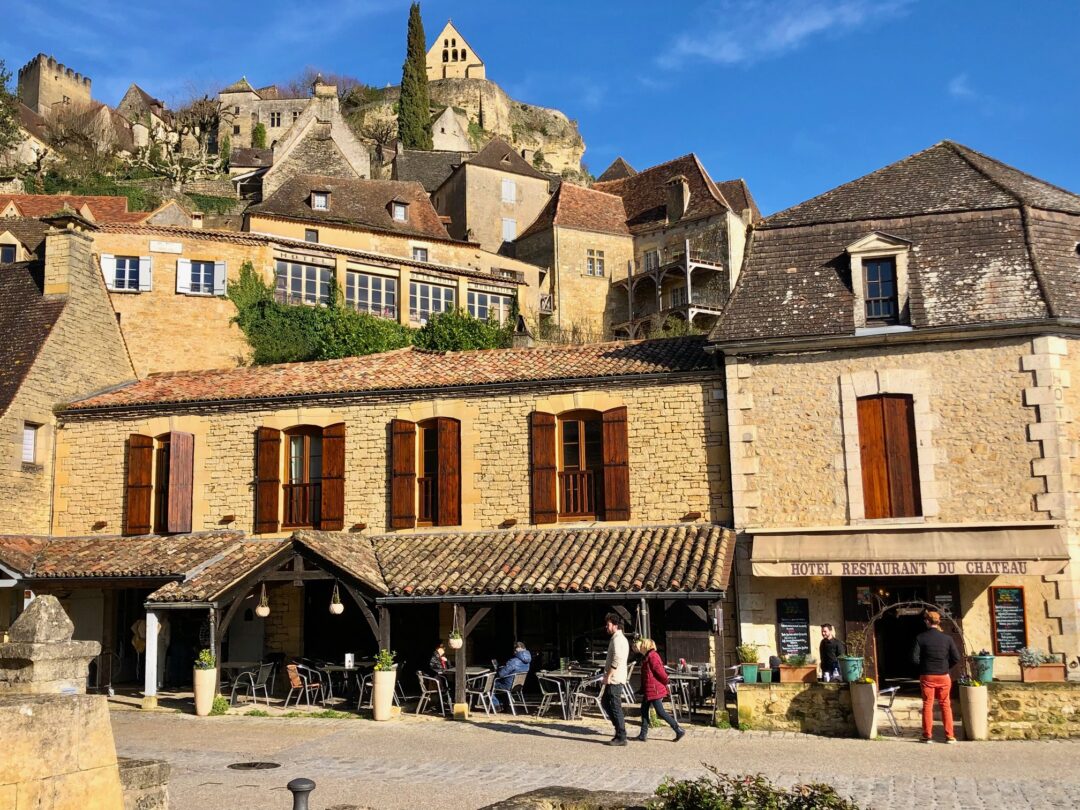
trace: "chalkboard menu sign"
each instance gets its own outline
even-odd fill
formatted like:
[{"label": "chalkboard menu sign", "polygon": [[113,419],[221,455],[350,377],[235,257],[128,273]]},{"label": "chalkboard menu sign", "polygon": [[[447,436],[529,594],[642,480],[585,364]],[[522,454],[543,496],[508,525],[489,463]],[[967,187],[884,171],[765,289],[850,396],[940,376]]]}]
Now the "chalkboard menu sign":
[{"label": "chalkboard menu sign", "polygon": [[779,654],[783,656],[804,654],[810,655],[809,612],[808,599],[777,599],[777,613],[779,633]]},{"label": "chalkboard menu sign", "polygon": [[1027,645],[1026,619],[1024,595],[1024,589],[1020,587],[991,587],[990,591],[992,620],[994,643],[994,654],[999,655],[1017,655],[1019,650]]}]

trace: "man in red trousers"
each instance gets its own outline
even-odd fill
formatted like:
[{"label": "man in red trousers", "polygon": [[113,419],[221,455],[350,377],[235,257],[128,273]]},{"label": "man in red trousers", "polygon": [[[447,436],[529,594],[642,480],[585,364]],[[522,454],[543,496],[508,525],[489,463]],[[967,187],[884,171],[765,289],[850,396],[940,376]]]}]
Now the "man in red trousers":
[{"label": "man in red trousers", "polygon": [[927,629],[917,637],[912,659],[920,668],[920,683],[923,703],[922,716],[923,723],[922,742],[932,743],[933,709],[935,701],[939,704],[947,743],[955,743],[954,726],[950,700],[951,680],[949,671],[962,659],[952,638],[941,630],[941,614],[937,611],[927,609],[922,613]]}]

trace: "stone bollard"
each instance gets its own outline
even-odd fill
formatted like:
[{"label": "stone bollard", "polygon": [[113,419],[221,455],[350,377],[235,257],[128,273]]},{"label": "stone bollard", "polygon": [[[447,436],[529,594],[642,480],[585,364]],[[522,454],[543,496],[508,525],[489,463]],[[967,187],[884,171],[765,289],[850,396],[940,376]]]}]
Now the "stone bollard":
[{"label": "stone bollard", "polygon": [[304,778],[298,778],[291,781],[287,784],[287,789],[293,793],[293,810],[309,810],[309,795],[315,789],[316,785],[312,780]]}]

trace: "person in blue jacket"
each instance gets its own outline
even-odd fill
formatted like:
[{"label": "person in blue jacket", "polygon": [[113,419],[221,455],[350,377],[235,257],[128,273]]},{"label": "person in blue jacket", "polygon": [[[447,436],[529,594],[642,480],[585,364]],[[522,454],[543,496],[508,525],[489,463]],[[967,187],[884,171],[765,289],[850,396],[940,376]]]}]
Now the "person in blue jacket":
[{"label": "person in blue jacket", "polygon": [[[514,654],[497,672],[497,678],[495,682],[495,689],[509,689],[516,674],[529,671],[532,659],[531,653],[527,649],[523,642],[517,641],[514,646]],[[499,710],[501,702],[492,694],[494,709]]]}]

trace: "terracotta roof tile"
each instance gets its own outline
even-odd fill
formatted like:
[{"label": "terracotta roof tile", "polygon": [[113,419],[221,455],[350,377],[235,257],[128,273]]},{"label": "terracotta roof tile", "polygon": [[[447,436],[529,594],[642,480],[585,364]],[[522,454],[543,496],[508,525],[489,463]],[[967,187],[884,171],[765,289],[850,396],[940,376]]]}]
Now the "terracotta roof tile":
[{"label": "terracotta roof tile", "polygon": [[257,539],[250,538],[232,540],[221,544],[214,554],[192,568],[186,578],[165,584],[147,597],[147,602],[204,602],[213,601],[224,595],[241,580],[253,571],[280,555],[285,555],[291,545],[288,539]]},{"label": "terracotta roof tile", "polygon": [[622,179],[636,175],[638,172],[619,155],[597,179],[596,182],[604,182]]},{"label": "terracotta roof tile", "polygon": [[615,195],[563,182],[533,223],[519,236],[518,240],[547,229],[553,225],[580,230],[630,236],[630,231],[626,224],[626,215],[622,198]]},{"label": "terracotta roof tile", "polygon": [[147,216],[149,212],[128,212],[128,198],[120,196],[94,196],[61,194],[57,195],[5,194],[0,194],[0,211],[4,210],[12,201],[24,217],[40,218],[60,211],[67,207],[80,212],[84,205],[89,209],[95,223],[139,221]]},{"label": "terracotta roof tile", "polygon": [[45,239],[48,231],[51,226],[46,222],[39,219],[26,217],[1,217],[0,222],[0,233],[9,232],[19,240],[26,249],[32,253],[37,254]]},{"label": "terracotta roof tile", "polygon": [[505,383],[634,376],[710,370],[713,362],[706,353],[703,335],[690,337],[566,346],[439,353],[410,348],[378,354],[334,360],[193,372],[164,373],[85,399],[70,406],[69,411],[178,403],[261,399],[402,390],[416,390],[478,386]]}]

